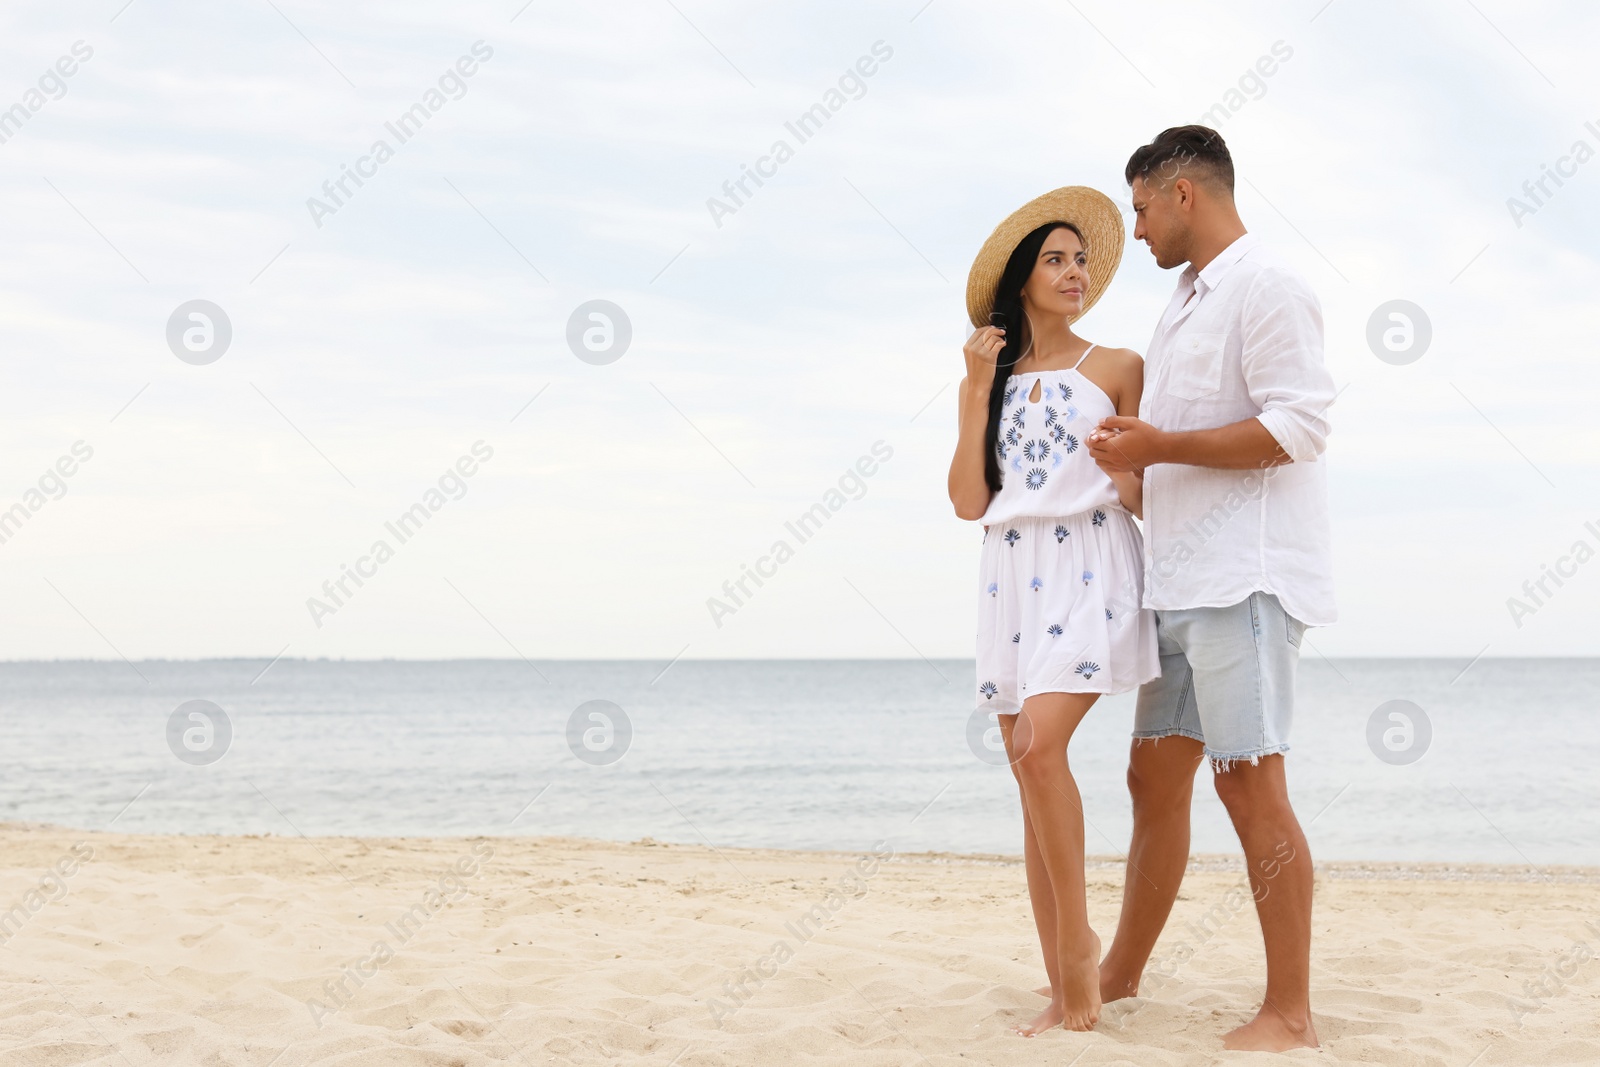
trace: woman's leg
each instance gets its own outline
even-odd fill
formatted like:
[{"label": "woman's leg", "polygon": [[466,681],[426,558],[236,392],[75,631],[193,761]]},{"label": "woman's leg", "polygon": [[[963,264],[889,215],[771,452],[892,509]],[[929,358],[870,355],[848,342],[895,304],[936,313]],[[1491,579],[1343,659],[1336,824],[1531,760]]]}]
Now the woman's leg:
[{"label": "woman's leg", "polygon": [[1099,694],[1044,694],[1026,699],[1013,731],[1016,754],[1013,764],[1021,784],[1027,820],[1032,824],[1054,899],[1056,934],[1054,952],[1057,964],[1051,1004],[1032,1023],[1016,1029],[1028,1037],[1058,1024],[1069,1030],[1089,1030],[1097,1023],[1101,1007],[1098,973],[1099,943],[1087,920],[1084,863],[1084,824],[1080,794],[1069,768],[1067,749],[1073,733]]},{"label": "woman's leg", "polygon": [[[1025,869],[1030,900],[1050,985],[1035,991],[1053,999],[1059,986],[1059,972],[1056,945],[1056,906],[1049,876],[1024,795],[1022,799]],[[1018,781],[1019,793],[1022,788],[1021,773],[1017,766],[1018,751],[1014,746],[1013,738],[1018,715],[997,715],[1011,768]]]}]

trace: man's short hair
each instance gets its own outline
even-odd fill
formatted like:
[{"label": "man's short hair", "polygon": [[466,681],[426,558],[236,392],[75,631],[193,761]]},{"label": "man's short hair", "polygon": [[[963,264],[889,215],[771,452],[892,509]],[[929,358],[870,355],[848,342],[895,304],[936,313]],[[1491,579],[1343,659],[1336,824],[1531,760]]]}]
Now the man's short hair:
[{"label": "man's short hair", "polygon": [[1182,175],[1219,185],[1232,195],[1234,188],[1234,170],[1231,155],[1221,135],[1213,129],[1198,124],[1166,129],[1151,142],[1137,149],[1130,158],[1125,169],[1125,180],[1131,186],[1135,178],[1143,178],[1147,184],[1156,183],[1164,186]]}]

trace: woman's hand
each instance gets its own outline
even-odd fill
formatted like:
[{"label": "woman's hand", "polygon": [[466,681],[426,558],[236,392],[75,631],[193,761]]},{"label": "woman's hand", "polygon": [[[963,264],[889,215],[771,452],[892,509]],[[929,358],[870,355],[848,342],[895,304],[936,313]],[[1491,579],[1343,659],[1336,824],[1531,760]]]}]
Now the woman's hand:
[{"label": "woman's hand", "polygon": [[985,326],[976,329],[966,342],[963,349],[966,366],[966,376],[969,383],[982,383],[986,386],[992,383],[999,351],[1005,346],[1005,329],[993,326]]},{"label": "woman's hand", "polygon": [[1004,344],[1004,329],[989,326],[976,329],[963,347],[967,372],[958,389],[958,440],[948,479],[948,492],[958,517],[967,520],[979,520],[986,510],[993,494],[986,480],[987,446],[985,442],[997,355]]}]

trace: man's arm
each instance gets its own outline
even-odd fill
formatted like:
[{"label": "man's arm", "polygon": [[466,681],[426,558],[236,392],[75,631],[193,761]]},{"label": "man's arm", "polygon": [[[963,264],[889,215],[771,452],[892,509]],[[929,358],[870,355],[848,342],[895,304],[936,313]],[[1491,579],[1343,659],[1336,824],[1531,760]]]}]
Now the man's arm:
[{"label": "man's arm", "polygon": [[1254,469],[1315,460],[1325,448],[1328,423],[1325,413],[1335,398],[1331,377],[1323,364],[1321,314],[1314,295],[1296,276],[1274,271],[1259,275],[1242,311],[1245,329],[1241,367],[1252,401],[1262,410],[1257,416],[1220,427],[1195,431],[1163,432],[1139,420],[1120,417],[1106,418],[1088,439],[1092,456],[1107,470],[1139,470],[1153,463],[1176,463],[1223,469]]},{"label": "man's arm", "polygon": [[1137,471],[1156,463],[1175,463],[1223,469],[1254,469],[1291,463],[1291,458],[1258,418],[1254,417],[1221,427],[1197,431],[1174,432],[1160,431],[1139,419],[1117,416],[1104,419],[1088,439],[1092,457],[1108,472]]},{"label": "man's arm", "polygon": [[1224,469],[1251,469],[1286,464],[1293,461],[1273,435],[1258,418],[1250,418],[1218,428],[1169,434],[1164,458],[1157,461]]},{"label": "man's arm", "polygon": [[1246,297],[1242,318],[1244,327],[1241,367],[1251,399],[1262,411],[1256,418],[1287,455],[1283,462],[1313,462],[1324,452],[1330,427],[1327,414],[1336,397],[1332,379],[1324,363],[1322,314],[1314,292],[1298,275],[1282,270],[1269,270],[1258,275]]}]

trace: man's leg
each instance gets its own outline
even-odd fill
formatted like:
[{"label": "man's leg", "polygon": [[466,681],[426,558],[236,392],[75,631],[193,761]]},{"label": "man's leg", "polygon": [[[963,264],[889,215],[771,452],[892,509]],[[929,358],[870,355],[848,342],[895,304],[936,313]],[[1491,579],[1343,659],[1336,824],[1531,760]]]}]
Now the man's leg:
[{"label": "man's leg", "polygon": [[1190,840],[1190,812],[1194,775],[1203,753],[1203,734],[1195,698],[1194,674],[1185,652],[1185,637],[1193,611],[1155,612],[1161,675],[1139,689],[1128,775],[1133,814],[1133,831],[1125,877],[1122,909],[1112,946],[1100,966],[1102,1002],[1107,1002],[1137,995],[1144,968],[1173,906],[1186,867]]},{"label": "man's leg", "polygon": [[1208,754],[1217,770],[1213,780],[1242,844],[1266,948],[1267,980],[1261,1009],[1252,1021],[1224,1036],[1229,1049],[1276,1051],[1317,1044],[1309,1007],[1309,963],[1313,875],[1308,845],[1289,802],[1284,765],[1293,713],[1295,676],[1304,626],[1287,614],[1275,595],[1258,591],[1237,606],[1216,610],[1212,623],[1192,630],[1190,654]]},{"label": "man's leg", "polygon": [[1283,755],[1264,756],[1255,765],[1241,759],[1213,776],[1217,792],[1229,813],[1246,855],[1249,878],[1265,942],[1267,979],[1262,1008],[1253,1020],[1224,1036],[1226,1049],[1276,1051],[1318,1045],[1310,1013],[1309,976],[1313,874],[1308,844],[1288,799]]},{"label": "man's leg", "polygon": [[1204,755],[1201,742],[1178,734],[1156,739],[1134,739],[1127,778],[1133,806],[1133,829],[1118,927],[1110,949],[1100,966],[1101,996],[1103,1003],[1136,995],[1145,966],[1170,913],[1185,871],[1190,846],[1190,812],[1195,772]]}]

